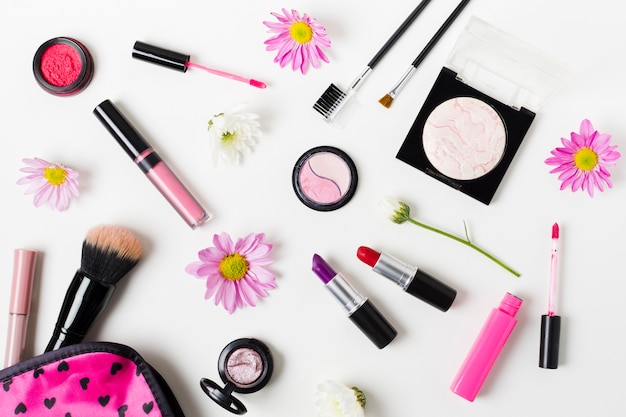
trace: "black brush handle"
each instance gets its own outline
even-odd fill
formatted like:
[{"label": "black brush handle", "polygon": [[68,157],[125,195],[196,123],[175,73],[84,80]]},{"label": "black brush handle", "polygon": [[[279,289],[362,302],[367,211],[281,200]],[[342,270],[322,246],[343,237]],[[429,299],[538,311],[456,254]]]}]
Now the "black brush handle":
[{"label": "black brush handle", "polygon": [[406,30],[422,11],[428,4],[431,0],[422,0],[420,4],[419,4],[396,30],[371,60],[368,64],[369,68],[373,69],[374,67],[383,57],[391,48],[399,38]]},{"label": "black brush handle", "polygon": [[48,352],[66,346],[82,342],[89,329],[108,303],[115,288],[113,284],[107,284],[91,278],[78,269],[68,288],[55,327],[53,334],[44,352]]},{"label": "black brush handle", "polygon": [[457,6],[446,20],[438,30],[420,53],[411,64],[413,67],[417,67],[423,60],[428,54],[438,41],[452,24],[462,11],[469,2],[471,0],[462,0]]}]

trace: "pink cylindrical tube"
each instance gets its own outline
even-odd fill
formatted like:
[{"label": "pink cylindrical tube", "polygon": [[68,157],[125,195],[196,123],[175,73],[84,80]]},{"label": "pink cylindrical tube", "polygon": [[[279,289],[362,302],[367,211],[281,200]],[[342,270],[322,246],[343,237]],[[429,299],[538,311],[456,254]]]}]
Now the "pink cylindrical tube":
[{"label": "pink cylindrical tube", "polygon": [[8,367],[21,361],[25,345],[31,302],[37,251],[26,249],[14,249],[14,264],[9,311],[9,318],[7,339],[5,355],[4,367]]},{"label": "pink cylindrical tube", "polygon": [[507,293],[502,300],[498,308],[492,310],[450,387],[453,392],[469,401],[474,401],[491,369],[517,322],[516,315],[522,303],[521,299],[512,294]]},{"label": "pink cylindrical tube", "polygon": [[147,177],[192,229],[196,228],[207,220],[209,216],[203,208],[162,160],[145,173]]},{"label": "pink cylindrical tube", "polygon": [[111,101],[105,100],[94,109],[94,113],[101,122],[146,176],[192,229],[196,228],[208,220],[210,216],[203,208],[197,200],[181,182],[149,144]]}]

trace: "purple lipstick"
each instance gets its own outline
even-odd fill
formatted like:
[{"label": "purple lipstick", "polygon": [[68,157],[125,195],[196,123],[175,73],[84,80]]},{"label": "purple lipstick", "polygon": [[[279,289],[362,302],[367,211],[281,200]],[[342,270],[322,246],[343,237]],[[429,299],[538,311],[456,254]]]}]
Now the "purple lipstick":
[{"label": "purple lipstick", "polygon": [[314,254],[312,261],[312,270],[316,274],[347,312],[350,319],[379,349],[383,348],[393,340],[398,333],[374,305],[374,304],[352,287],[349,283],[342,275],[338,273],[318,254]]}]

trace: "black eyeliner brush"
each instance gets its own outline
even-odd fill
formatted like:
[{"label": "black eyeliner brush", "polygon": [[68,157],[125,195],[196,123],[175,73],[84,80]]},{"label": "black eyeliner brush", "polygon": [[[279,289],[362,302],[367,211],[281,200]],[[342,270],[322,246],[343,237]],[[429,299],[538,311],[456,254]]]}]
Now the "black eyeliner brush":
[{"label": "black eyeliner brush", "polygon": [[75,274],[68,288],[51,338],[45,350],[47,352],[66,346],[79,343],[83,340],[89,329],[106,306],[112,295],[118,281],[126,275],[138,262],[142,255],[142,247],[137,237],[131,232],[123,227],[103,225],[95,227],[89,230],[83,243],[82,250],[81,265]]},{"label": "black eyeliner brush", "polygon": [[382,97],[378,102],[388,109],[400,90],[407,82],[413,73],[435,45],[460,14],[470,0],[462,0],[422,50],[399,80],[392,88],[389,93]]},{"label": "black eyeliner brush", "polygon": [[320,113],[326,121],[331,121],[356,90],[362,83],[376,65],[384,56],[428,4],[431,0],[422,0],[398,28],[369,62],[365,68],[350,85],[345,92],[338,87],[333,82],[329,86],[312,107]]}]

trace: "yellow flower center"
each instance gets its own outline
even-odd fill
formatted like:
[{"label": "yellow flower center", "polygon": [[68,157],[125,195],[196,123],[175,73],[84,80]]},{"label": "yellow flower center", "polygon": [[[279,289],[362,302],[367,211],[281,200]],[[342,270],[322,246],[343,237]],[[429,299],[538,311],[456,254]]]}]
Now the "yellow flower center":
[{"label": "yellow flower center", "polygon": [[290,28],[290,36],[297,42],[301,44],[305,44],[309,42],[313,37],[313,30],[309,25],[301,21],[299,21],[292,24]]},{"label": "yellow flower center", "polygon": [[67,174],[66,170],[61,167],[57,166],[45,167],[43,176],[51,185],[56,186],[64,184],[66,181]]},{"label": "yellow flower center", "polygon": [[598,160],[598,156],[595,151],[588,147],[584,147],[577,151],[574,156],[574,161],[577,168],[583,171],[589,171],[593,169],[597,164]]},{"label": "yellow flower center", "polygon": [[222,142],[229,142],[235,140],[237,137],[237,133],[236,131],[234,132],[227,131],[223,133],[221,138]]},{"label": "yellow flower center", "polygon": [[249,268],[246,258],[237,253],[225,256],[220,262],[219,265],[219,270],[223,277],[229,280],[233,281],[237,281],[243,278],[247,272]]}]

